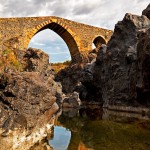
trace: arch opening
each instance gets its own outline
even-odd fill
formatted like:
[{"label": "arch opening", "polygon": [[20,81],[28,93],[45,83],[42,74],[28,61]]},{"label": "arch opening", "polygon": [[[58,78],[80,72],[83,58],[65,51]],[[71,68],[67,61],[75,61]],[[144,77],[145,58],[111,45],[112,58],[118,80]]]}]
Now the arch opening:
[{"label": "arch opening", "polygon": [[[48,24],[43,27],[40,27],[42,28],[38,30],[34,33],[33,34],[31,38],[30,40],[29,38],[29,41],[36,35],[42,31],[47,30],[45,29],[49,29],[53,31],[63,39],[63,40],[66,44],[69,50],[71,57],[71,62],[76,62],[76,57],[79,56],[79,50],[76,42],[74,38],[67,30],[68,29],[66,29],[57,23],[53,22],[52,22]],[[62,57],[64,56],[66,55],[62,55]]]},{"label": "arch opening", "polygon": [[69,50],[66,44],[60,36],[51,30],[50,29],[47,29],[43,30],[39,32],[34,36],[32,38],[30,41],[28,48],[29,47],[37,48],[42,50],[49,55],[49,62],[54,63],[62,63],[67,61],[71,61],[71,55]]},{"label": "arch opening", "polygon": [[93,41],[93,43],[94,47],[99,48],[100,48],[102,44],[106,44],[106,42],[104,38],[100,36],[96,37]]}]

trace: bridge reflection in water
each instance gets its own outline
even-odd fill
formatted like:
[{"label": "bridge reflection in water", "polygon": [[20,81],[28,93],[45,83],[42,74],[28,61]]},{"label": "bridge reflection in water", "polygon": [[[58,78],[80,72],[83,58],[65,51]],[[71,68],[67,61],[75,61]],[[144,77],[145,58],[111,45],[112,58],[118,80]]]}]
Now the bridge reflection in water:
[{"label": "bridge reflection in water", "polygon": [[[54,150],[83,150],[126,150],[130,149],[135,150],[150,150],[150,118],[145,116],[142,119],[142,115],[138,114],[118,112],[105,110],[105,114],[101,108],[96,108],[92,109],[88,108],[84,108],[79,110],[63,110],[61,114],[55,122],[56,126],[54,128],[54,135],[53,140],[49,141]],[[62,143],[66,143],[65,148],[61,147]]]}]

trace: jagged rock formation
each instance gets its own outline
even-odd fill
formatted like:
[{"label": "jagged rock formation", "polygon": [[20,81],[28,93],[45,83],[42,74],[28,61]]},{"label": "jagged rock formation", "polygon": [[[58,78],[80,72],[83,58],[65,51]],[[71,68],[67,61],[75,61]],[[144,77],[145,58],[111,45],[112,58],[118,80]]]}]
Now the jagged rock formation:
[{"label": "jagged rock formation", "polygon": [[[65,93],[68,93],[76,91],[79,93],[81,100],[90,101],[96,101],[101,103],[104,107],[113,106],[119,107],[120,106],[150,106],[149,96],[150,96],[150,86],[149,61],[149,54],[150,50],[149,45],[149,33],[150,27],[149,12],[150,4],[143,12],[142,16],[133,15],[128,13],[125,16],[122,21],[120,21],[116,24],[114,32],[110,40],[107,45],[102,45],[99,50],[94,50],[89,53],[89,58],[91,63],[72,66],[60,72],[55,78],[62,82],[63,89]],[[96,54],[97,56],[96,61],[94,60]]]},{"label": "jagged rock formation", "polygon": [[79,94],[76,92],[71,93],[73,94],[68,94],[65,98],[64,96],[62,107],[65,108],[77,108],[81,106],[81,100],[79,98]]},{"label": "jagged rock formation", "polygon": [[150,76],[149,71],[150,47],[149,36],[150,20],[146,17],[150,14],[148,10],[144,10],[142,14],[146,14],[146,16],[140,16],[130,14],[126,14],[123,20],[118,22],[115,27],[114,33],[108,43],[107,47],[101,47],[98,54],[95,65],[94,70],[94,75],[93,81],[100,92],[100,96],[102,96],[102,101],[104,106],[108,107],[109,105],[128,106],[150,106],[149,95],[150,97],[150,84],[149,80]]},{"label": "jagged rock formation", "polygon": [[140,35],[139,41],[137,47],[137,60],[138,58],[137,67],[138,71],[137,73],[138,79],[136,87],[137,87],[137,97],[138,101],[144,105],[147,104],[150,106],[150,27],[148,30]]},{"label": "jagged rock formation", "polygon": [[42,115],[47,111],[49,111],[49,119],[59,109],[57,102],[61,101],[61,87],[53,80],[54,76],[52,72],[53,72],[49,64],[48,59],[48,55],[43,52],[39,50],[30,48],[26,51],[22,51],[14,50],[10,52],[16,57],[14,57],[20,64],[21,71],[18,70],[18,65],[17,67],[13,65],[13,69],[10,62],[9,64],[10,59],[5,60],[8,64],[4,66],[4,70],[0,74],[0,127],[4,130],[3,135],[6,136],[9,130],[12,130],[16,128],[23,128],[32,131],[33,127],[37,127],[37,123],[41,115]]},{"label": "jagged rock formation", "polygon": [[68,68],[63,69],[56,74],[55,76],[55,80],[59,82],[61,81],[62,87],[62,89],[65,94],[72,93],[74,92],[72,91],[75,91],[77,86],[79,85],[79,81],[82,77],[82,72],[83,66],[79,64],[72,65],[72,64],[67,67]]},{"label": "jagged rock formation", "polygon": [[[55,77],[55,81],[60,82],[61,82],[62,86],[62,90],[65,95],[67,95],[64,97],[70,97],[70,100],[67,102],[68,103],[67,107],[72,107],[70,102],[68,102],[73,100],[71,99],[74,99],[73,93],[75,92],[79,93],[79,96],[80,100],[85,101],[89,101],[87,102],[94,101],[99,101],[100,98],[98,92],[99,94],[99,89],[94,85],[93,78],[93,70],[90,68],[92,68],[91,63],[85,63],[83,64],[72,64],[70,65],[66,68],[58,72]],[[76,100],[76,103],[78,103],[78,97]],[[76,104],[75,108],[77,106]]]},{"label": "jagged rock formation", "polygon": [[142,15],[148,16],[146,17],[150,19],[150,4],[149,4],[146,9],[143,10]]},{"label": "jagged rock formation", "polygon": [[[97,91],[97,87],[93,84],[93,65],[91,65],[96,59],[99,48],[96,48],[88,52],[87,58],[88,62],[74,64],[72,63],[67,67],[59,71],[55,76],[55,81],[61,82],[63,91],[66,95],[67,98],[68,96],[72,99],[74,96],[72,98],[73,93],[75,92],[79,93],[79,98],[83,101],[99,101],[100,98],[98,97],[99,95],[99,88]],[[71,104],[70,105],[71,107]]]}]

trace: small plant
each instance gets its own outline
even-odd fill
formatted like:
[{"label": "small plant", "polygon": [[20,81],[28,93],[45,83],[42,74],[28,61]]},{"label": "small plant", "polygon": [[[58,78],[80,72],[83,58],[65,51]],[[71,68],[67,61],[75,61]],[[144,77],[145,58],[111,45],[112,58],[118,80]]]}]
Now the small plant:
[{"label": "small plant", "polygon": [[0,58],[1,58],[0,61],[0,69],[3,70],[5,69],[3,68],[8,68],[15,69],[20,71],[22,69],[22,65],[21,64],[17,59],[12,49],[7,49],[3,50],[1,54],[0,55],[1,55]]}]

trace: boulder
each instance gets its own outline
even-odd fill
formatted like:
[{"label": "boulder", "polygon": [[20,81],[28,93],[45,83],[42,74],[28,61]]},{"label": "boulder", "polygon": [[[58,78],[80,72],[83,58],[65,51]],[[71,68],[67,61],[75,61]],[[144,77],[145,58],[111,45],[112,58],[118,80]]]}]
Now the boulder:
[{"label": "boulder", "polygon": [[76,92],[71,93],[73,94],[68,94],[64,99],[62,105],[63,108],[76,108],[81,106],[81,100],[79,98],[79,94]]},{"label": "boulder", "polygon": [[12,68],[9,64],[0,74],[0,126],[4,131],[2,136],[6,136],[9,130],[13,130],[17,128],[32,129],[39,125],[38,119],[46,112],[49,111],[49,118],[59,110],[58,104],[60,104],[62,100],[62,92],[61,85],[53,80],[54,76],[52,69],[48,61],[48,55],[40,50],[30,48],[25,51],[13,50],[13,54],[17,57],[14,58],[20,63],[22,67],[21,71],[16,68]]},{"label": "boulder", "polygon": [[48,54],[44,53],[42,50],[30,48],[29,49],[28,48],[26,52],[25,50],[24,60],[26,65],[25,66],[25,70],[28,71],[42,72],[45,72],[48,67],[49,63],[49,58]]},{"label": "boulder", "polygon": [[79,64],[72,64],[70,65],[64,69],[60,70],[55,76],[55,81],[60,82],[61,82],[62,86],[62,89],[65,94],[73,93],[76,89],[76,88],[79,84],[82,77],[82,72],[83,66]]}]

